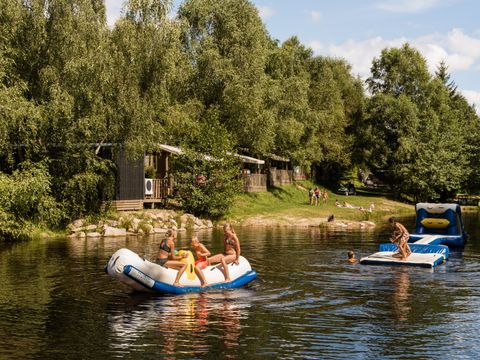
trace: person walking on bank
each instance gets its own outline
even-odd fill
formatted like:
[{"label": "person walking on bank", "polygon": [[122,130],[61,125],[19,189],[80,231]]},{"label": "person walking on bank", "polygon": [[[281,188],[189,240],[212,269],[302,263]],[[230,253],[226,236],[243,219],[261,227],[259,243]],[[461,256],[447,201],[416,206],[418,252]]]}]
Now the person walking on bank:
[{"label": "person walking on bank", "polygon": [[314,191],[315,197],[315,205],[319,205],[321,193],[320,189],[317,187],[316,186]]},{"label": "person walking on bank", "polygon": [[323,203],[326,204],[327,204],[328,198],[328,194],[326,188],[323,192]]},{"label": "person walking on bank", "polygon": [[312,205],[314,204],[314,199],[315,195],[314,190],[313,188],[310,188],[309,193],[309,204]]}]

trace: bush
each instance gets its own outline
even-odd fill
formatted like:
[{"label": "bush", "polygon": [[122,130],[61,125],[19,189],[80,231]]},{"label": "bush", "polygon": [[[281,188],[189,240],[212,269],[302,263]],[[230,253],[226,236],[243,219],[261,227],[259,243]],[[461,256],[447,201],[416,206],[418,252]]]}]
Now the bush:
[{"label": "bush", "polygon": [[57,204],[51,193],[51,178],[46,166],[44,163],[37,163],[25,162],[20,165],[19,169],[15,171],[10,175],[0,173],[0,236],[15,240],[28,238],[31,231],[35,225],[51,227],[58,226],[64,217],[63,209]]},{"label": "bush", "polygon": [[184,210],[199,216],[203,216],[215,219],[222,217],[232,206],[235,194],[239,191],[241,183],[238,177],[240,166],[238,159],[232,155],[234,151],[231,146],[231,142],[227,131],[218,121],[215,114],[206,114],[212,118],[201,126],[198,134],[192,134],[193,138],[189,142],[192,147],[183,146],[184,153],[176,157],[174,166],[176,187]]}]

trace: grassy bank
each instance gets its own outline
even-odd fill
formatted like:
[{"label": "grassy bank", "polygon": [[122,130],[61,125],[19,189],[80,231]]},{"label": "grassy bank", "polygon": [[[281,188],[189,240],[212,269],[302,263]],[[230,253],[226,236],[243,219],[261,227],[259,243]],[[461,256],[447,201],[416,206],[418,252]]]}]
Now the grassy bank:
[{"label": "grassy bank", "polygon": [[[357,195],[353,196],[338,195],[327,189],[329,195],[327,204],[322,203],[317,206],[309,206],[308,189],[314,185],[309,182],[300,182],[295,185],[291,185],[275,188],[268,192],[256,193],[245,193],[237,196],[234,206],[227,217],[231,221],[242,223],[251,223],[253,219],[257,219],[259,224],[263,221],[267,224],[277,223],[282,224],[290,224],[300,221],[305,223],[308,219],[321,221],[332,215],[338,220],[352,220],[356,221],[367,220],[378,222],[389,216],[398,216],[414,214],[414,206],[407,204],[390,200],[378,193],[369,193],[360,189]],[[356,207],[368,208],[371,202],[376,206],[372,213],[350,208],[335,207],[335,198],[342,204],[346,202]]]}]

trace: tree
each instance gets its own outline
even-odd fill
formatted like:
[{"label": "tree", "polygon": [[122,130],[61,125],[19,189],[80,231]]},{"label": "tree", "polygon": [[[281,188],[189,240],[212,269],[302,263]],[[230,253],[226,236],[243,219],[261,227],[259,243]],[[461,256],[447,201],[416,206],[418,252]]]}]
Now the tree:
[{"label": "tree", "polygon": [[198,216],[206,216],[216,219],[227,213],[233,203],[234,195],[240,190],[240,183],[238,177],[240,168],[238,159],[234,155],[231,137],[225,128],[219,121],[219,111],[210,107],[203,115],[203,120],[197,132],[190,133],[190,140],[181,147],[185,152],[174,159],[175,178],[176,186],[184,209]]},{"label": "tree", "polygon": [[425,95],[426,87],[430,79],[425,59],[423,57],[420,52],[413,48],[406,42],[401,48],[387,48],[382,50],[380,58],[375,58],[372,63],[371,71],[372,75],[366,81],[368,88],[373,95],[380,93],[398,96],[402,94],[408,96],[417,102],[421,100],[422,96]]},{"label": "tree", "polygon": [[266,58],[270,44],[265,28],[261,21],[256,8],[247,0],[228,0],[219,2],[211,0],[186,0],[179,9],[179,19],[184,25],[183,48],[189,59],[190,63],[194,64],[194,73],[191,79],[191,97],[199,100],[206,108],[217,107],[220,111],[220,121],[233,136],[233,141],[241,147],[248,148],[252,154],[268,153],[273,143],[274,129],[274,120],[272,115],[264,105],[268,82],[264,71]]},{"label": "tree", "polygon": [[463,188],[472,171],[472,144],[478,143],[478,131],[474,130],[479,121],[465,115],[467,108],[453,86],[444,64],[440,66],[434,79],[427,73],[425,61],[418,51],[405,44],[401,49],[384,49],[380,58],[373,61],[372,76],[366,81],[373,95],[368,102],[366,117],[357,140],[367,160],[368,165],[394,189],[398,195],[403,194],[418,200],[431,201],[446,200],[450,199]]}]

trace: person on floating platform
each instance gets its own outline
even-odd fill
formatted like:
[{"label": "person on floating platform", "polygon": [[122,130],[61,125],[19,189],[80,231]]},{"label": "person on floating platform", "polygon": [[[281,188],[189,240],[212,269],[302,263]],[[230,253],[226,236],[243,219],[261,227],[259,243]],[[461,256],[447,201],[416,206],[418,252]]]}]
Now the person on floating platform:
[{"label": "person on floating platform", "polygon": [[408,244],[409,234],[408,230],[400,223],[399,223],[395,217],[390,217],[388,221],[392,225],[393,233],[390,239],[391,242],[397,245],[399,252],[393,255],[394,257],[398,257],[405,261],[407,257],[411,254],[411,250]]},{"label": "person on floating platform", "polygon": [[199,267],[199,268],[203,270],[207,265],[208,267],[208,262],[207,257],[211,256],[211,252],[201,243],[196,235],[194,236],[193,236],[190,244],[192,248],[197,259],[194,264]]},{"label": "person on floating platform", "polygon": [[239,240],[234,230],[230,224],[226,223],[223,227],[224,233],[224,252],[220,254],[217,254],[209,258],[208,259],[209,264],[216,263],[221,263],[226,282],[230,282],[230,277],[228,268],[228,264],[234,262],[237,266],[239,263],[239,258],[241,250]]},{"label": "person on floating platform", "polygon": [[[159,246],[159,251],[157,257],[157,264],[167,268],[171,268],[179,271],[173,284],[174,286],[183,287],[179,282],[181,277],[187,268],[188,264],[181,261],[183,259],[188,257],[188,253],[185,253],[181,256],[175,255],[175,241],[177,237],[177,233],[176,230],[169,229],[166,234],[166,238],[162,240]],[[207,286],[207,283],[203,273],[196,265],[195,267],[195,272],[200,280],[202,288],[203,287]]]}]

